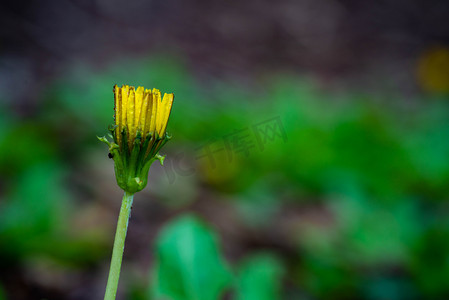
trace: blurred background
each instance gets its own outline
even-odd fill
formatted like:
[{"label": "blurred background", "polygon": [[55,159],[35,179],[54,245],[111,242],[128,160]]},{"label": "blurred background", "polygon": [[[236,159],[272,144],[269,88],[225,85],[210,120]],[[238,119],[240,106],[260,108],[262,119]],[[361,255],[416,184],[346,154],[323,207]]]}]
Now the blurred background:
[{"label": "blurred background", "polygon": [[401,0],[357,1],[347,0],[211,1],[133,1],[45,0],[1,3],[0,16],[0,299],[103,299],[122,191],[117,186],[106,146],[95,138],[107,134],[107,126],[113,122],[113,85],[131,84],[176,93],[175,101],[168,128],[174,138],[161,151],[168,156],[164,166],[152,165],[148,187],[136,195],[125,248],[118,299],[145,300],[272,300],[357,299],[378,300],[449,299],[449,8],[448,1]]}]

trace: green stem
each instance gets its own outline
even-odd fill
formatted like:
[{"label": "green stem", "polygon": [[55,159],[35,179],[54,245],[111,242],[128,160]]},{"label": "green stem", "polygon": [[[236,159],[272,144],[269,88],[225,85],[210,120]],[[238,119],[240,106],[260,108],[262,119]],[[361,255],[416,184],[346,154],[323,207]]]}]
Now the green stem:
[{"label": "green stem", "polygon": [[133,194],[125,192],[123,198],[119,216],[117,226],[113,249],[111,262],[107,285],[104,300],[115,300],[116,296],[120,273],[125,241],[130,213],[133,201]]}]

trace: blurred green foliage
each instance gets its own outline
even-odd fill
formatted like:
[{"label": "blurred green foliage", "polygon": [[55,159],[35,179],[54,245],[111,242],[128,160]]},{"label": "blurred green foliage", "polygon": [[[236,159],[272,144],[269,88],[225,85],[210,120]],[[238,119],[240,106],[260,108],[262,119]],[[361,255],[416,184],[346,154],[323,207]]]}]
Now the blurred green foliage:
[{"label": "blurred green foliage", "polygon": [[[76,169],[96,150],[101,151],[103,146],[96,141],[95,135],[103,135],[112,120],[112,84],[151,85],[176,96],[169,127],[175,138],[167,146],[167,163],[182,150],[194,171],[187,176],[174,171],[174,182],[159,179],[175,198],[187,193],[192,201],[213,195],[235,208],[238,219],[251,230],[274,230],[280,243],[288,248],[264,246],[250,251],[244,259],[225,259],[212,228],[192,216],[176,219],[162,230],[156,244],[156,265],[153,270],[152,295],[154,299],[217,299],[227,291],[236,299],[444,299],[449,297],[449,233],[447,200],[449,193],[449,102],[444,98],[403,99],[402,95],[364,94],[356,91],[324,92],[307,79],[292,75],[277,75],[260,79],[260,84],[250,87],[234,82],[211,81],[205,86],[195,81],[181,60],[169,56],[123,62],[100,71],[80,65],[47,86],[38,96],[41,104],[27,120],[4,106],[0,111],[0,187],[0,267],[12,268],[35,256],[50,258],[71,268],[87,268],[100,260],[108,261],[109,251],[104,240],[87,231],[73,232],[72,226],[78,206],[70,179]],[[231,162],[225,151],[215,153],[215,167],[211,167],[207,159],[195,159],[197,148],[212,141],[220,146],[236,130],[246,130],[251,134],[254,125],[276,117],[281,120],[288,140],[278,137],[268,141],[262,150],[255,144],[248,155],[233,153]],[[167,207],[172,210],[189,205],[189,201],[169,199]],[[307,213],[311,206],[319,212],[319,217],[311,218]],[[135,291],[136,300],[146,293]],[[290,227],[280,227],[285,218]],[[410,105],[400,106],[401,101],[410,101]],[[164,194],[155,187],[155,193]]]},{"label": "blurred green foliage", "polygon": [[230,279],[230,275],[222,257],[221,257],[214,233],[197,219],[192,216],[184,216],[163,230],[156,246],[156,253],[157,265],[155,269],[155,285],[154,287],[155,299],[162,299],[166,298],[176,300],[209,300],[220,299],[224,289],[229,283]]},{"label": "blurred green foliage", "polygon": [[0,286],[0,300],[6,300],[6,297],[4,292],[2,286]]},{"label": "blurred green foliage", "polygon": [[254,254],[247,258],[237,267],[233,275],[221,252],[217,237],[211,229],[195,216],[191,215],[184,215],[174,220],[163,229],[156,244],[156,265],[153,278],[153,286],[151,292],[151,299],[196,300],[209,300],[222,299],[225,291],[234,291],[235,299],[256,300],[271,300],[280,299],[281,285],[284,268],[282,262],[276,257],[270,253],[262,253]]},{"label": "blurred green foliage", "polygon": [[237,295],[236,299],[243,300],[270,300],[281,299],[281,288],[282,278],[284,274],[284,268],[282,262],[277,258],[271,254],[259,253],[260,254],[255,254],[245,260],[240,267],[238,272],[237,287]]}]

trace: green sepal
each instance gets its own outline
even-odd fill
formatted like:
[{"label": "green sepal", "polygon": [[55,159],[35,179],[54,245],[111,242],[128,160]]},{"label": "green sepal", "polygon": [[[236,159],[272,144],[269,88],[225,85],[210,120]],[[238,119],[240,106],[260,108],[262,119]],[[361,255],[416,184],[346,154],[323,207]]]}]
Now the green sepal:
[{"label": "green sepal", "polygon": [[141,140],[142,138],[141,133],[139,130],[136,135],[136,137],[133,142],[133,146],[131,152],[129,162],[129,164],[131,168],[135,167],[138,163],[138,158],[141,151]]},{"label": "green sepal", "polygon": [[156,154],[155,158],[160,161],[160,163],[162,167],[166,156],[167,155],[160,156],[162,155]]},{"label": "green sepal", "polygon": [[116,152],[119,156],[119,146],[114,142],[109,142],[104,136],[102,137],[98,137],[97,135],[97,139],[104,143],[108,145],[109,148],[109,152],[114,155]]},{"label": "green sepal", "polygon": [[120,134],[121,134],[121,144],[120,151],[121,155],[123,158],[123,163],[125,168],[128,167],[129,156],[128,139],[127,129],[126,126],[124,126]]},{"label": "green sepal", "polygon": [[119,125],[111,124],[108,126],[108,130],[111,132],[114,132],[115,130],[118,126]]},{"label": "green sepal", "polygon": [[117,184],[125,191],[132,194],[142,190],[147,185],[149,169],[154,161],[158,160],[162,166],[165,158],[166,157],[158,154],[159,151],[171,137],[167,134],[160,138],[157,133],[150,133],[143,137],[142,133],[139,129],[131,146],[129,143],[127,126],[124,126],[120,133],[122,142],[118,143],[116,133],[117,126],[112,124],[109,128],[111,134],[108,135],[115,141],[111,142],[105,137],[96,137],[101,141],[107,144],[110,152],[114,161],[114,166]]},{"label": "green sepal", "polygon": [[152,142],[151,147],[147,149],[146,158],[149,159],[153,158],[156,154],[158,149],[157,146],[160,140],[160,138],[157,132],[155,132],[153,138],[152,137]]},{"label": "green sepal", "polygon": [[110,147],[111,145],[111,143],[107,140],[105,136],[101,137],[97,136],[97,139],[102,142],[106,144]]},{"label": "green sepal", "polygon": [[143,163],[144,165],[147,160],[146,157],[147,159],[146,153],[150,143],[152,141],[153,135],[152,133],[148,133],[147,136],[146,136],[142,146],[142,150],[139,154],[139,161],[143,161]]},{"label": "green sepal", "polygon": [[164,137],[159,143],[157,149],[157,153],[170,139],[171,141],[172,136],[171,136],[166,133]]},{"label": "green sepal", "polygon": [[114,142],[118,144],[118,140],[116,134],[117,131],[116,130],[118,126],[119,125],[112,125],[112,124],[108,126],[108,129],[110,133],[109,132],[109,136],[114,140]]}]

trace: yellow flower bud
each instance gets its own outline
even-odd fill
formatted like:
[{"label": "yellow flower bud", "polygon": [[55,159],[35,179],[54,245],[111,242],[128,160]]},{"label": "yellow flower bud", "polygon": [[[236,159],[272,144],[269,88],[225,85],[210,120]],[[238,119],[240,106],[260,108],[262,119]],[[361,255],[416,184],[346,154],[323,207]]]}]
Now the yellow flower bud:
[{"label": "yellow flower bud", "polygon": [[116,84],[113,89],[114,95],[115,125],[111,127],[112,138],[115,139],[113,143],[107,141],[105,137],[99,139],[109,145],[110,156],[114,159],[117,183],[121,188],[130,193],[134,193],[141,190],[146,186],[149,168],[154,160],[159,159],[162,165],[164,158],[157,153],[170,138],[166,132],[167,125],[171,110],[174,98],[174,94],[165,94],[162,98],[160,91],[156,89],[151,90],[140,87],[136,89],[127,85],[119,87]]},{"label": "yellow flower bud", "polygon": [[164,137],[166,128],[170,114],[174,98],[174,94],[164,94],[162,100],[160,91],[156,89],[151,90],[140,87],[136,89],[127,85],[123,85],[120,89],[116,84],[113,89],[115,98],[115,116],[116,134],[118,137],[118,144],[121,145],[120,133],[122,132],[123,128],[127,127],[128,133],[128,144],[131,149],[135,139],[137,131],[140,131],[142,136],[146,136],[150,133],[157,133],[159,137]]}]

